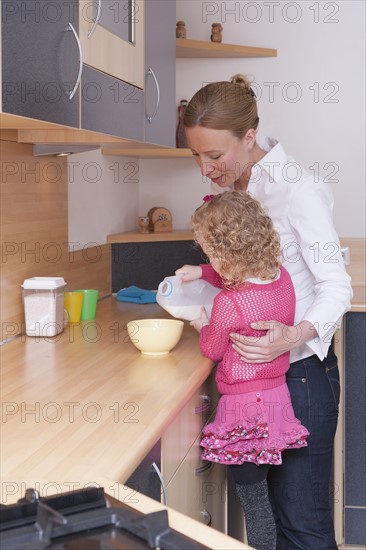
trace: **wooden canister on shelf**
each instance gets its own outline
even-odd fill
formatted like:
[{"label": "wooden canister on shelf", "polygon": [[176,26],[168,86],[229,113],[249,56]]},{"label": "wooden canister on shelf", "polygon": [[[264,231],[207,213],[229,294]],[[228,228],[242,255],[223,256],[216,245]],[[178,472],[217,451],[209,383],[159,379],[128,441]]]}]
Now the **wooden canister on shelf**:
[{"label": "wooden canister on shelf", "polygon": [[186,37],[186,29],[185,22],[183,21],[178,21],[176,24],[176,38],[183,39],[187,38]]},{"label": "wooden canister on shelf", "polygon": [[187,144],[185,131],[184,126],[184,116],[186,108],[188,104],[188,100],[184,99],[180,101],[178,108],[178,117],[176,133],[176,148],[187,148]]}]

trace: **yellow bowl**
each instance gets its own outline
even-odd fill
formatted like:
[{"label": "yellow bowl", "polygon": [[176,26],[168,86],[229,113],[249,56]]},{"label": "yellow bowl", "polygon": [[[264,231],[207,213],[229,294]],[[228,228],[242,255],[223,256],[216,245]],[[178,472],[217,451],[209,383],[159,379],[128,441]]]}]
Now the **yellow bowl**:
[{"label": "yellow bowl", "polygon": [[127,330],[131,341],[143,354],[152,355],[166,355],[175,347],[181,338],[184,326],[184,322],[180,320],[166,319],[140,319],[131,321],[127,323]]}]

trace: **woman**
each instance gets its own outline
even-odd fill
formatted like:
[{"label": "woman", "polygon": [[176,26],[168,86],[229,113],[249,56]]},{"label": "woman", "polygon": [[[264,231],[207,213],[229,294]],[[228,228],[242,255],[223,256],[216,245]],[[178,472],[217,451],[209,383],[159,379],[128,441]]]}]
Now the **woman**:
[{"label": "woman", "polygon": [[337,424],[340,387],[337,361],[331,344],[333,335],[344,314],[349,308],[352,295],[350,278],[345,271],[338,238],[332,222],[333,199],[329,185],[322,181],[315,181],[314,177],[286,154],[280,143],[268,138],[259,143],[256,134],[259,121],[255,96],[247,79],[237,74],[232,80],[208,84],[194,95],[187,107],[184,119],[187,142],[200,167],[202,175],[211,179],[216,186],[248,192],[265,206],[281,239],[283,264],[292,277],[296,295],[295,323],[291,326],[259,319],[251,327],[258,329],[267,329],[267,334],[259,339],[232,334],[233,348],[242,355],[244,361],[255,363],[269,362],[286,352],[290,352],[290,368],[286,376],[296,417],[309,430],[308,447],[284,455],[282,466],[271,469],[268,479],[277,526],[277,549],[282,550],[336,550],[331,508],[330,480],[334,437]]}]

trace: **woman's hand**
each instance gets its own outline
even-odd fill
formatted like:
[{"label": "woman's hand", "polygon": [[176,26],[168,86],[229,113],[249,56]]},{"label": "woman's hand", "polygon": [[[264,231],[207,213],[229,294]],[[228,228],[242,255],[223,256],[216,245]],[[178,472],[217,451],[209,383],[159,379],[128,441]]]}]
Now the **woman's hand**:
[{"label": "woman's hand", "polygon": [[288,326],[276,321],[260,321],[250,324],[252,328],[260,330],[267,330],[267,333],[261,337],[251,337],[233,333],[230,336],[233,344],[233,348],[241,355],[242,360],[251,363],[256,363],[269,362],[281,355],[303,344],[317,335],[314,326],[308,321],[303,321],[295,326]]},{"label": "woman's hand", "polygon": [[209,324],[209,319],[207,315],[206,311],[204,307],[201,307],[200,317],[197,319],[190,322],[190,325],[195,328],[198,332],[201,332],[203,326]]},{"label": "woman's hand", "polygon": [[175,271],[175,275],[181,276],[181,278],[182,282],[186,282],[191,281],[198,279],[202,277],[202,268],[199,266],[187,265],[185,265]]}]

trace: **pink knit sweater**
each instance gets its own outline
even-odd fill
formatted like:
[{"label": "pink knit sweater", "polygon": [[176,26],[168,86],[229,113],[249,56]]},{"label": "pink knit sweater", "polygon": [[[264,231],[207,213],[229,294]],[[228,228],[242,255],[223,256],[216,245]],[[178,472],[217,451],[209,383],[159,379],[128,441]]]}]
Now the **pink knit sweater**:
[{"label": "pink knit sweater", "polygon": [[[270,362],[262,363],[247,363],[241,360],[241,356],[233,349],[229,335],[234,332],[249,336],[260,337],[267,332],[256,330],[250,327],[250,323],[257,321],[276,321],[285,325],[293,325],[295,308],[295,292],[290,276],[281,265],[280,276],[276,281],[266,284],[245,283],[237,290],[223,290],[215,297],[210,323],[202,328],[200,335],[200,346],[202,354],[215,362],[219,362],[216,375],[216,383],[221,394],[235,394],[274,388],[285,382],[285,374],[289,367],[289,353],[285,353]],[[202,264],[202,278],[214,285],[222,288],[222,280],[209,264]]]}]

